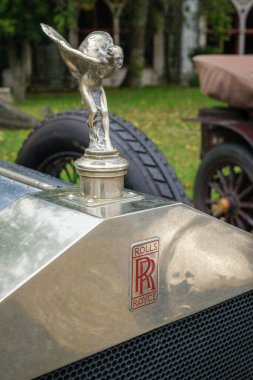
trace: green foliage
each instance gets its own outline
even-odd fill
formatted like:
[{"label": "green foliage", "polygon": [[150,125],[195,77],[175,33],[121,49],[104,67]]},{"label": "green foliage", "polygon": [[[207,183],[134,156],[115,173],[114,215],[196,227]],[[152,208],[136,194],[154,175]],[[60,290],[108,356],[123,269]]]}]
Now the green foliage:
[{"label": "green foliage", "polygon": [[7,161],[15,162],[16,157],[18,152],[29,132],[29,131],[25,130],[21,130],[17,131],[13,130],[1,130],[0,128],[0,159],[9,160]]},{"label": "green foliage", "polygon": [[199,0],[199,13],[207,18],[208,25],[212,28],[213,36],[217,39],[219,43],[221,48],[223,43],[228,37],[227,30],[231,28],[233,17],[232,19],[233,15],[236,11],[231,2],[227,0]]},{"label": "green foliage", "polygon": [[191,50],[190,54],[189,52],[189,57],[191,60],[194,56],[199,55],[216,54],[218,54],[222,53],[220,49],[216,47],[208,46],[204,46],[206,47],[197,47]]},{"label": "green foliage", "polygon": [[9,39],[14,37],[16,41],[19,40],[25,39],[29,41],[37,41],[41,39],[42,35],[39,25],[41,21],[50,25],[54,24],[59,31],[62,32],[77,23],[77,17],[80,9],[90,10],[94,7],[96,0],[31,0],[0,0],[0,31],[2,36]]},{"label": "green foliage", "polygon": [[0,0],[0,32],[3,38],[8,39],[15,38],[15,41],[20,41],[24,40],[33,41],[38,41],[41,36],[41,31],[39,27],[39,23],[49,19],[51,14],[50,7],[50,1],[33,0],[32,2],[28,0]]},{"label": "green foliage", "polygon": [[148,10],[150,5],[150,1],[146,0],[137,0],[128,3],[128,11],[132,15],[129,23],[130,31],[130,49],[128,69],[127,74],[124,80],[122,85],[125,86],[134,88],[135,87],[141,87],[141,80],[145,63],[144,55],[145,51],[146,29],[147,28]]},{"label": "green foliage", "polygon": [[95,5],[96,0],[55,0],[55,5],[54,18],[53,23],[58,31],[62,33],[67,30],[71,27],[77,24],[77,20],[80,9],[87,11],[92,10]]},{"label": "green foliage", "polygon": [[0,29],[4,35],[9,36],[13,36],[15,32],[15,21],[11,19],[1,19],[0,22]]}]

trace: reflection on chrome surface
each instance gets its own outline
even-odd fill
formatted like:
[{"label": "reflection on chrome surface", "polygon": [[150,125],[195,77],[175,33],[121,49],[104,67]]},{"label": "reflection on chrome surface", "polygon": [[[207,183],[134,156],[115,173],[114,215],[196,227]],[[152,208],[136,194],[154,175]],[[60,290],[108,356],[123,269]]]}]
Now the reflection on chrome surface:
[{"label": "reflection on chrome surface", "polygon": [[[65,198],[72,189],[30,195],[16,202],[0,213],[0,227],[3,232],[0,241],[0,285],[4,299],[0,305],[0,377],[4,374],[6,379],[14,379],[18,370],[20,379],[32,378],[165,324],[207,308],[247,291],[253,288],[253,236],[247,233],[194,210],[186,206],[147,196],[136,202],[124,203],[121,208],[113,203],[90,208],[96,210],[96,217],[86,214],[87,207],[73,203],[73,209]],[[129,303],[131,248],[133,244],[155,238],[159,238],[159,297],[157,302],[129,312]],[[111,216],[105,219],[102,215]]]},{"label": "reflection on chrome surface", "polygon": [[174,236],[170,238],[165,250],[171,258],[167,263],[166,278],[165,280],[168,288],[168,298],[170,306],[177,309],[178,316],[198,311],[204,306],[210,306],[222,301],[234,295],[239,294],[252,288],[253,284],[253,236],[247,233],[243,233],[238,229],[227,225],[212,218],[185,209],[181,211],[184,223],[180,229],[174,233]]}]

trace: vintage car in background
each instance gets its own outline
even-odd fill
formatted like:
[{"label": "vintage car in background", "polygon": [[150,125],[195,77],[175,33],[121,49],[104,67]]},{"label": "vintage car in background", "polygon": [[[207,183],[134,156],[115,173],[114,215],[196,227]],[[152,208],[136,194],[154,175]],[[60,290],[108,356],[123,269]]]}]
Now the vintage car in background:
[{"label": "vintage car in background", "polygon": [[199,116],[194,120],[201,122],[201,163],[196,176],[194,190],[194,206],[200,210],[232,224],[247,231],[253,231],[253,69],[253,56],[211,55],[207,56],[196,56],[194,60],[200,79],[201,89],[203,93],[228,104],[229,106],[200,109]]}]

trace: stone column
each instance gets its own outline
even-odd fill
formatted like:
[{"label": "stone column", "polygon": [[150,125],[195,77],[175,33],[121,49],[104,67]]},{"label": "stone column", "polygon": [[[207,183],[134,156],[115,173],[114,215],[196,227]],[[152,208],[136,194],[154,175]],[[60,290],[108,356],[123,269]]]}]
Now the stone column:
[{"label": "stone column", "polygon": [[198,29],[198,18],[197,14],[198,10],[198,0],[186,0],[183,7],[184,21],[182,29],[181,40],[181,85],[187,85],[189,80],[193,76],[194,71],[191,59],[190,60],[189,55],[193,48],[196,48],[198,45],[198,40],[199,36]]},{"label": "stone column", "polygon": [[164,44],[164,34],[162,30],[160,30],[154,35],[153,46],[153,68],[155,76],[157,83],[161,83],[163,79],[164,73],[164,63],[165,59]]}]

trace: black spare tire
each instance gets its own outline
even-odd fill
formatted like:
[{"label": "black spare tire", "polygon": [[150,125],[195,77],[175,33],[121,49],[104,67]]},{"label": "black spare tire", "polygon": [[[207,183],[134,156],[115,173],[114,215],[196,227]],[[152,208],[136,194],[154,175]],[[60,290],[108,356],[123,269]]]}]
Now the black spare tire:
[{"label": "black spare tire", "polygon": [[[34,129],[27,138],[24,143],[17,156],[16,163],[75,183],[77,178],[73,165],[74,160],[83,154],[85,149],[88,145],[89,140],[88,129],[86,122],[88,111],[84,110],[78,110],[57,114],[47,119]],[[131,124],[117,116],[110,114],[110,135],[112,143],[120,152],[121,155],[129,161],[129,168],[125,180],[125,187],[134,190],[158,196],[171,198],[184,203],[189,203],[182,186],[173,169],[168,163],[164,155],[158,151],[154,143],[148,139],[146,135]]]}]

